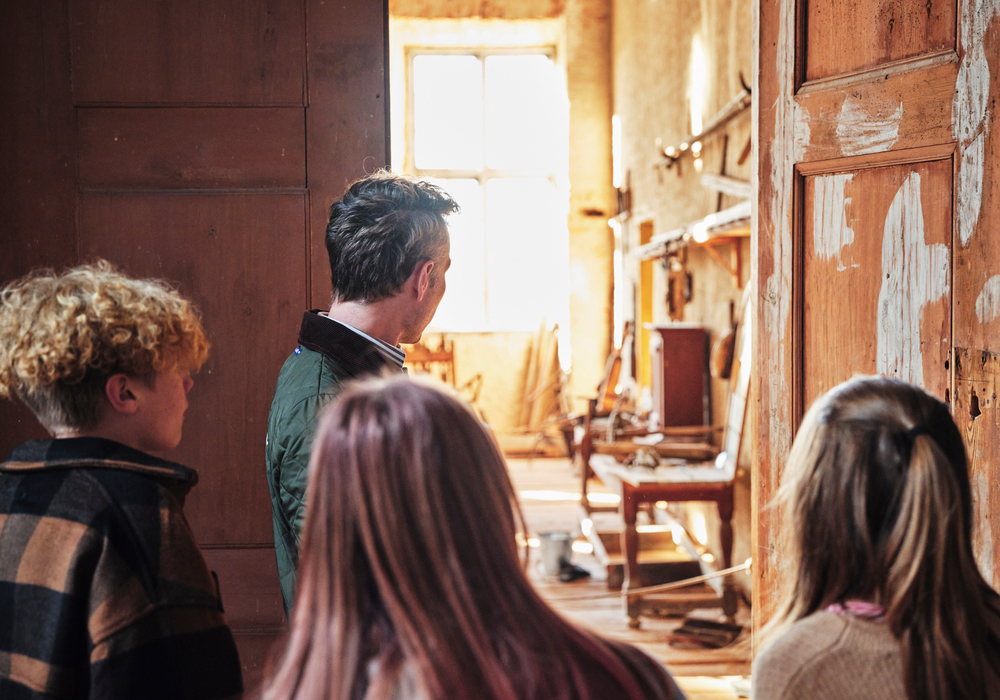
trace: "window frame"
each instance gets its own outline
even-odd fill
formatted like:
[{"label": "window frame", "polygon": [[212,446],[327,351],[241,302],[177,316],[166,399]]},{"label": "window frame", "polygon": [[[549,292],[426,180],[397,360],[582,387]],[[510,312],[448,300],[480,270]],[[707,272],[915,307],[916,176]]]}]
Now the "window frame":
[{"label": "window frame", "polygon": [[[489,215],[487,186],[490,180],[526,178],[538,178],[548,180],[556,190],[560,190],[560,167],[552,164],[549,168],[488,168],[485,149],[486,139],[486,59],[491,56],[515,55],[520,56],[546,56],[559,69],[557,45],[545,45],[496,47],[441,47],[408,45],[404,48],[406,97],[405,116],[405,144],[402,172],[415,176],[440,180],[475,180],[479,183],[481,196],[483,244],[484,251],[488,251]],[[415,163],[414,58],[424,55],[445,55],[474,56],[479,60],[482,73],[483,95],[483,160],[481,169],[417,168]],[[496,326],[490,318],[490,287],[488,254],[484,252],[483,261],[483,317],[486,331],[506,332],[514,329]],[[457,332],[453,329],[442,328],[446,332]]]}]

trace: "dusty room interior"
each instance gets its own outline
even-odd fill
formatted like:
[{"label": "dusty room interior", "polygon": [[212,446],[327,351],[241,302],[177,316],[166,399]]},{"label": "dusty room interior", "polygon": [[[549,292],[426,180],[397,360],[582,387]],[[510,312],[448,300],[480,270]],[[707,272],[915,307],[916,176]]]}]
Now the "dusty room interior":
[{"label": "dusty room interior", "polygon": [[[295,338],[301,311],[326,305],[330,293],[322,237],[328,206],[351,180],[382,166],[453,184],[464,210],[453,234],[456,258],[440,313],[410,357],[470,398],[504,445],[534,533],[562,529],[578,535],[573,560],[602,575],[601,544],[617,547],[617,568],[629,568],[617,533],[605,542],[587,528],[625,529],[617,510],[624,487],[614,457],[632,458],[643,445],[628,416],[656,414],[653,429],[704,424],[715,429],[683,444],[677,460],[718,464],[730,476],[704,500],[653,498],[637,517],[635,541],[686,543],[689,575],[754,562],[708,589],[713,620],[726,593],[738,606],[736,619],[745,629],[735,647],[673,653],[667,637],[682,620],[643,613],[635,631],[620,597],[605,595],[593,620],[603,631],[636,640],[684,677],[689,697],[736,697],[754,651],[752,636],[773,612],[782,580],[783,527],[771,504],[797,424],[813,398],[856,373],[889,374],[918,384],[950,403],[970,452],[977,561],[988,582],[1000,586],[1000,437],[996,397],[1000,359],[1000,252],[997,235],[1000,153],[993,139],[1000,28],[996,3],[871,1],[852,15],[833,2],[719,0],[396,0],[331,3],[318,0],[172,0],[169,12],[122,0],[44,0],[0,9],[0,170],[0,284],[40,266],[63,267],[102,256],[132,274],[166,277],[199,302],[216,351],[202,371],[177,460],[206,468],[185,509],[205,556],[218,575],[249,686],[261,677],[270,647],[284,629],[262,457],[264,433],[275,377]],[[26,408],[0,401],[0,453],[43,432]],[[576,590],[607,592],[603,575],[562,585],[534,568],[533,574],[554,602]],[[504,125],[525,119],[532,141],[489,142],[491,108]],[[491,105],[491,60],[508,79]],[[581,469],[605,478],[592,480],[581,513]],[[728,528],[719,517],[724,497],[731,506]],[[696,416],[676,414],[693,396]],[[432,147],[462,142],[451,156]]]}]

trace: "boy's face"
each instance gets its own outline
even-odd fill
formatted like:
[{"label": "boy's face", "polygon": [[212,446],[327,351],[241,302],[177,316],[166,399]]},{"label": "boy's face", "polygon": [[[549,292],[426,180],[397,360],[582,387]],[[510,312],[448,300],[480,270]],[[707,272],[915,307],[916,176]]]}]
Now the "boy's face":
[{"label": "boy's face", "polygon": [[151,387],[141,382],[136,382],[137,390],[142,392],[136,427],[136,447],[144,452],[159,453],[168,451],[176,447],[180,442],[185,412],[188,406],[187,395],[193,385],[193,381],[188,370],[174,367],[157,372]]}]

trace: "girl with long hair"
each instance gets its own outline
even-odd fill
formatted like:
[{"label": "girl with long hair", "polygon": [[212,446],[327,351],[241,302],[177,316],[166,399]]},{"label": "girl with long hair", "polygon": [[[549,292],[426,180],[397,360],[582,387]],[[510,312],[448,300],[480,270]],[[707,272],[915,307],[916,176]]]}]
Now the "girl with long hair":
[{"label": "girl with long hair", "polygon": [[503,700],[613,698],[682,698],[663,666],[633,647],[597,636],[564,620],[540,598],[525,575],[515,536],[524,530],[522,516],[499,449],[475,416],[458,400],[424,384],[399,378],[373,380],[351,386],[334,402],[321,421],[313,447],[297,591],[287,644],[268,677],[263,696],[268,700],[300,699],[375,700],[398,698]]},{"label": "girl with long hair", "polygon": [[1000,599],[978,570],[972,550],[973,508],[966,453],[961,436],[945,404],[915,386],[886,377],[857,377],[834,388],[809,408],[792,448],[777,502],[786,509],[790,554],[786,562],[790,591],[766,634],[770,641],[753,664],[753,697],[759,700],[775,698],[905,698],[909,700],[983,699],[1000,697]]}]

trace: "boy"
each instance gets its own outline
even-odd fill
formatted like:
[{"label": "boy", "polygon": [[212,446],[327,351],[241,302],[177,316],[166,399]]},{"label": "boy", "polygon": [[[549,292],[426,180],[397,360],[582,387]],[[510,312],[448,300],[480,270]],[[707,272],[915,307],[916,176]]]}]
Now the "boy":
[{"label": "boy", "polygon": [[54,438],[20,444],[0,467],[0,698],[224,698],[242,694],[240,666],[232,635],[225,622],[216,583],[197,546],[181,509],[185,496],[198,479],[195,471],[154,456],[178,446],[192,376],[206,360],[209,346],[194,307],[163,283],[152,280],[132,280],[102,262],[56,274],[46,270],[13,282],[0,292],[0,395],[22,400]]}]

